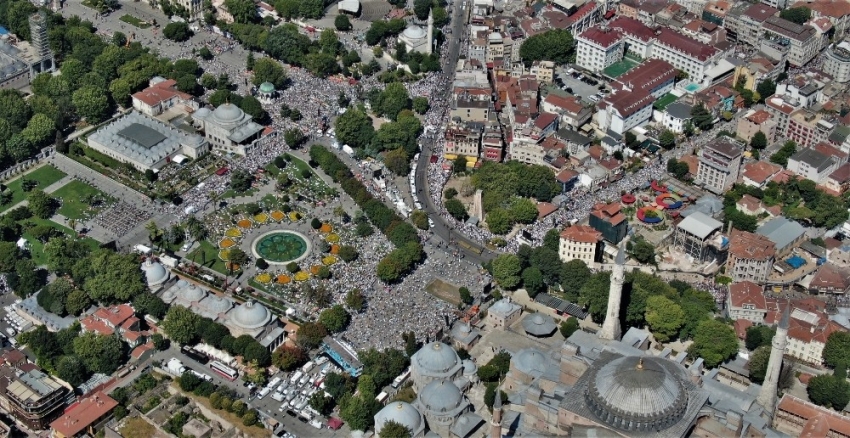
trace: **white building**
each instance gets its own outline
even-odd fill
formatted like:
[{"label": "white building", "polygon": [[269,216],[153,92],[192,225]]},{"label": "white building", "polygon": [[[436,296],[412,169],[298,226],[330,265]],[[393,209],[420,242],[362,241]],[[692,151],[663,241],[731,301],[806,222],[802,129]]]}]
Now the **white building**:
[{"label": "white building", "polygon": [[206,108],[202,108],[195,112],[192,116],[197,128],[203,131],[205,137],[214,149],[221,150],[227,153],[236,153],[245,156],[249,150],[261,143],[264,138],[263,132],[265,128],[252,120],[252,116],[248,115],[234,104],[226,103],[211,111]]}]

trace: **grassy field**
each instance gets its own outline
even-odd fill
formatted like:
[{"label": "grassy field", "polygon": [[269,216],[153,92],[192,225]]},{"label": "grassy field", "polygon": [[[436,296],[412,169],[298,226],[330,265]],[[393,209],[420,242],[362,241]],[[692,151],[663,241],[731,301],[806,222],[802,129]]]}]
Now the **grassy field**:
[{"label": "grassy field", "polygon": [[193,261],[198,264],[201,264],[222,274],[229,275],[224,262],[218,256],[219,249],[213,244],[205,240],[198,242],[200,246],[188,254],[186,258]]},{"label": "grassy field", "polygon": [[141,29],[145,29],[150,28],[151,24],[136,17],[128,14],[126,14],[118,18],[124,22],[130,24]]},{"label": "grassy field", "polygon": [[676,101],[678,98],[677,96],[671,93],[668,93],[660,98],[653,104],[654,108],[659,110],[663,110],[670,104]]},{"label": "grassy field", "polygon": [[[38,265],[43,265],[48,263],[43,249],[45,245],[26,231],[22,234],[30,244],[30,254],[34,262]],[[49,226],[68,236],[75,236],[75,232],[67,227],[46,219],[42,219],[35,217],[21,221],[24,224],[31,224],[32,226],[45,225]],[[86,243],[91,249],[95,249],[99,247],[99,242],[90,238],[86,238],[81,241]],[[28,225],[24,225],[25,231]]]},{"label": "grassy field", "polygon": [[[75,180],[55,191],[51,196],[62,199],[62,206],[58,209],[58,213],[68,218],[81,219],[92,216],[99,210],[104,208],[115,201],[96,188],[83,182]],[[96,197],[105,201],[95,209],[89,210],[89,206],[84,200],[90,197]]]},{"label": "grassy field", "polygon": [[7,190],[12,191],[12,200],[8,203],[0,206],[0,213],[6,210],[27,198],[22,188],[22,178],[34,181],[38,184],[34,188],[43,189],[65,177],[65,173],[52,166],[48,165],[39,168],[5,184]]}]

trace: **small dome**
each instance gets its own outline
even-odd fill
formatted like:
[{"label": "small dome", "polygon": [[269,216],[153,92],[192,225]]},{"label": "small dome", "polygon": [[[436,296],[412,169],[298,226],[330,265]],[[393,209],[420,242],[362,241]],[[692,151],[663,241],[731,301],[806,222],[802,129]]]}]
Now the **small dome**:
[{"label": "small dome", "polygon": [[239,326],[246,329],[255,329],[265,326],[271,319],[271,315],[267,308],[261,304],[250,301],[238,306],[233,312],[231,320]]},{"label": "small dome", "polygon": [[203,299],[206,295],[205,291],[199,287],[193,284],[187,284],[178,294],[179,298],[187,302],[198,302]]},{"label": "small dome", "polygon": [[272,93],[276,90],[273,84],[269,82],[263,82],[259,87],[259,91],[263,93]]},{"label": "small dome", "polygon": [[637,421],[646,424],[654,430],[661,430],[673,424],[683,416],[688,404],[688,396],[682,382],[683,376],[677,376],[670,368],[676,366],[662,358],[627,356],[617,358],[592,371],[585,396],[589,407],[601,418],[609,418],[615,425]]},{"label": "small dome", "polygon": [[445,373],[459,366],[461,361],[456,352],[449,346],[443,343],[435,341],[424,346],[418,351],[414,355],[412,359],[413,365],[420,369],[422,372],[434,374]]},{"label": "small dome", "polygon": [[412,40],[416,40],[421,39],[426,37],[427,35],[426,31],[422,27],[415,25],[411,25],[404,30],[402,34],[405,39]]},{"label": "small dome", "polygon": [[141,264],[141,269],[145,274],[145,276],[148,286],[155,286],[162,283],[168,279],[168,272],[159,262],[153,261],[148,261]]},{"label": "small dome", "polygon": [[424,428],[422,415],[415,407],[408,403],[399,401],[401,402],[392,402],[379,411],[375,416],[375,431],[379,434],[384,425],[388,422],[393,421],[406,427],[411,431],[413,436]]},{"label": "small dome", "polygon": [[212,114],[217,121],[221,123],[234,123],[238,121],[244,116],[244,112],[234,104],[226,103],[221,105],[214,110]]},{"label": "small dome", "polygon": [[462,404],[463,398],[462,394],[458,387],[451,382],[446,380],[435,380],[425,386],[419,395],[419,401],[425,408],[433,412],[439,412],[450,411],[457,408]]}]

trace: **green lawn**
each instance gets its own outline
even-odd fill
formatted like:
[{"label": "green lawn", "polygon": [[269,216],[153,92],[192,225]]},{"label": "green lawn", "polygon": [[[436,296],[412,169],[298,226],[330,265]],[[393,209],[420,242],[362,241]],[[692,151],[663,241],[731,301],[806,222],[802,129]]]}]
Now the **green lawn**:
[{"label": "green lawn", "polygon": [[[80,181],[75,180],[55,191],[51,196],[62,199],[62,206],[58,209],[58,213],[68,218],[81,219],[91,216],[110,204],[114,202],[114,200],[98,189],[90,185]],[[100,205],[94,209],[90,209],[89,204],[85,202],[88,198],[96,198],[102,201]]]},{"label": "green lawn", "polygon": [[200,246],[191,252],[186,257],[187,259],[192,260],[196,263],[207,267],[222,274],[230,275],[226,268],[225,263],[218,256],[219,249],[211,243],[205,240],[200,242]]},{"label": "green lawn", "polygon": [[46,165],[26,174],[25,175],[5,184],[7,190],[12,191],[12,197],[11,201],[0,206],[0,213],[6,210],[26,199],[26,194],[22,188],[22,178],[37,182],[36,188],[43,189],[65,177],[66,174],[52,166]]},{"label": "green lawn", "polygon": [[[35,238],[29,233],[25,231],[23,235],[30,244],[30,253],[33,260],[38,266],[45,265],[47,261],[43,251],[44,244]],[[75,236],[74,231],[67,227],[46,219],[42,219],[35,217],[30,218],[20,223],[34,226],[43,225],[47,225],[69,236]],[[91,249],[95,249],[99,247],[99,242],[91,238],[85,238],[81,240],[86,243]]]},{"label": "green lawn", "polygon": [[670,104],[675,102],[679,97],[671,93],[668,93],[657,100],[653,103],[654,108],[659,110],[663,110]]},{"label": "green lawn", "polygon": [[145,29],[150,27],[152,23],[149,23],[129,14],[126,14],[120,17],[120,21],[130,24],[141,29]]},{"label": "green lawn", "polygon": [[607,67],[602,72],[607,76],[614,78],[618,77],[624,74],[639,64],[639,62],[625,56],[622,60],[615,63]]}]

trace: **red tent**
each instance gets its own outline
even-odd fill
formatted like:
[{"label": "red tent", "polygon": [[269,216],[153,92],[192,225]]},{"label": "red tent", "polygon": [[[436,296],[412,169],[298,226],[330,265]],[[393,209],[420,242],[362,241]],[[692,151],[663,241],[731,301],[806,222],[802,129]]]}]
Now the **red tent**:
[{"label": "red tent", "polygon": [[330,429],[335,430],[337,430],[341,428],[344,423],[342,420],[334,417],[331,417],[328,421],[327,425]]}]

